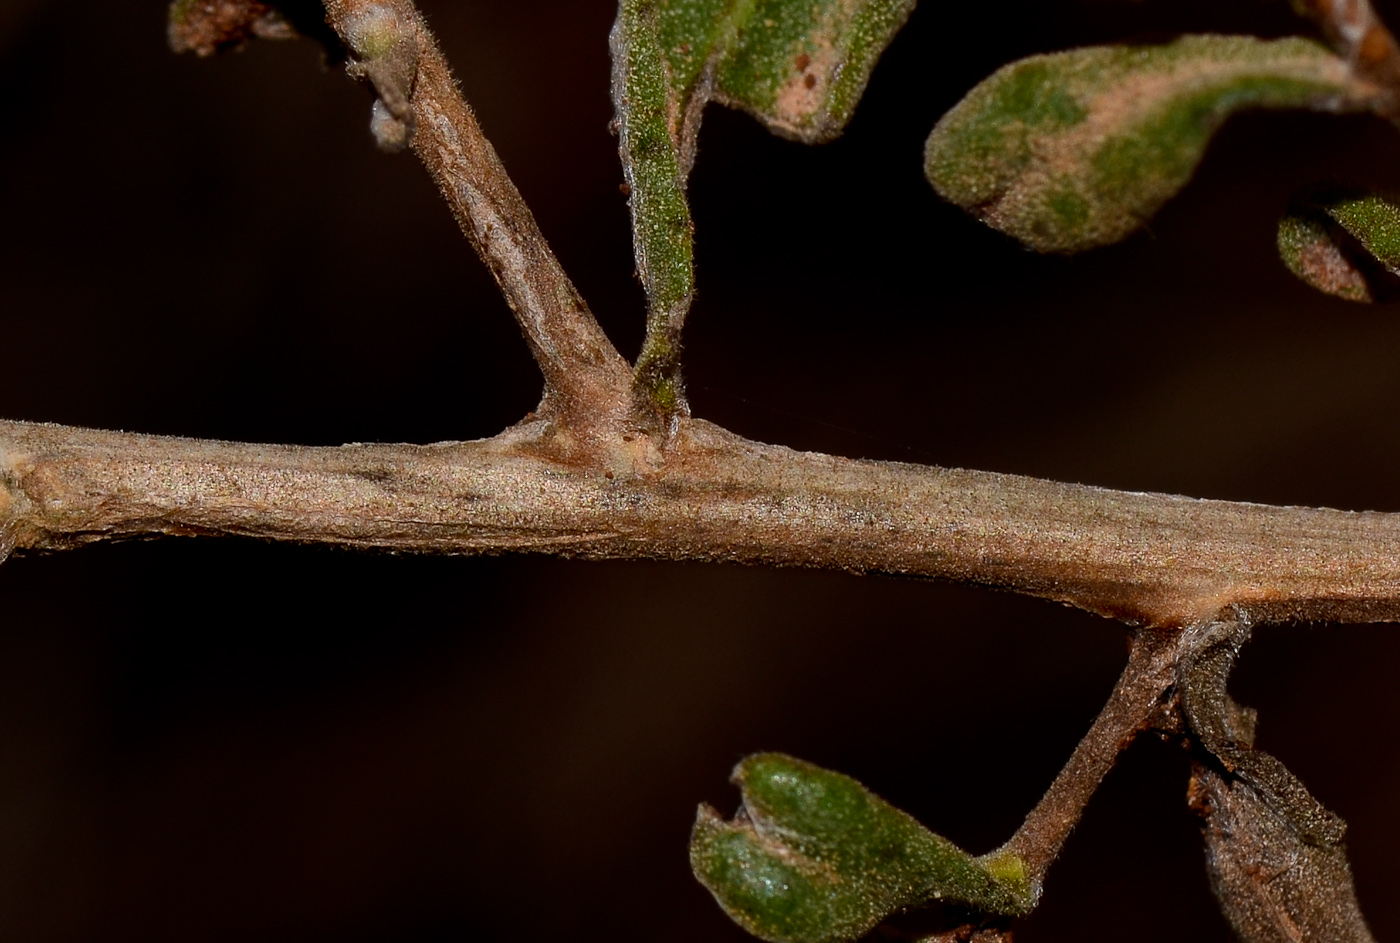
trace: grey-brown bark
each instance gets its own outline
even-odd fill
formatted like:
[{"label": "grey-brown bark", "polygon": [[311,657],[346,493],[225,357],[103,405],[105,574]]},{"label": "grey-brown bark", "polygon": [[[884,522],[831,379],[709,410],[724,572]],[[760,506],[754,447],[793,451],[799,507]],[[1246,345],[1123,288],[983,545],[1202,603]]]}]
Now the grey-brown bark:
[{"label": "grey-brown bark", "polygon": [[199,441],[10,422],[0,423],[0,502],[5,545],[13,550],[55,550],[97,540],[167,534],[224,534],[404,550],[474,553],[521,549],[590,557],[718,560],[906,574],[990,585],[1050,599],[1136,624],[1171,628],[1206,621],[1231,606],[1256,620],[1382,621],[1400,617],[1400,515],[1287,508],[1114,491],[985,472],[853,460],[754,443],[700,421],[686,422],[664,451],[631,432],[595,440],[587,458],[557,447],[569,431],[537,418],[488,440],[425,446],[365,445],[319,448]]}]

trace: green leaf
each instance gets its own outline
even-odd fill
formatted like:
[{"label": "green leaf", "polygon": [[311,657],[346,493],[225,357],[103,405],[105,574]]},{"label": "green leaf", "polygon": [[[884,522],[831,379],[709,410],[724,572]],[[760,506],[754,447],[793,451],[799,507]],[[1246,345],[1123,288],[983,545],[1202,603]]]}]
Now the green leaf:
[{"label": "green leaf", "polygon": [[677,365],[681,328],[693,296],[693,228],[685,197],[702,111],[711,99],[752,113],[778,134],[813,143],[835,137],[848,121],[878,57],[912,10],[915,0],[622,0],[611,38],[613,62],[613,96],[632,221],[638,272],[648,297],[648,328],[637,370],[638,392],[664,415],[683,407]]},{"label": "green leaf", "polygon": [[691,840],[691,863],[695,874],[736,922],[760,938],[777,943],[823,943],[856,939],[893,914],[940,900],[968,905],[993,914],[1016,915],[1030,912],[1035,896],[1020,858],[1004,853],[974,858],[879,798],[851,778],[782,754],[757,754],[742,761],[732,775],[743,796],[743,807],[733,821],[725,821],[710,807],[701,805]]},{"label": "green leaf", "polygon": [[912,0],[657,0],[657,28],[683,112],[697,95],[707,95],[727,105],[749,111],[777,133],[813,144],[837,136],[850,118],[876,61],[914,7]]},{"label": "green leaf", "polygon": [[1136,230],[1190,179],[1212,135],[1231,114],[1247,108],[1305,108],[1330,111],[1363,110],[1375,103],[1376,88],[1354,78],[1345,62],[1317,43],[1299,38],[1266,41],[1249,37],[1187,36],[1162,45],[1093,47],[1027,58],[1006,66],[976,87],[936,125],[926,145],[925,172],[939,194],[1038,251],[1071,253],[1116,242]]},{"label": "green leaf", "polygon": [[1278,243],[1281,258],[1296,276],[1319,290],[1351,301],[1368,302],[1390,300],[1400,295],[1400,202],[1359,187],[1337,184],[1329,184],[1307,188],[1292,199],[1279,224]]}]

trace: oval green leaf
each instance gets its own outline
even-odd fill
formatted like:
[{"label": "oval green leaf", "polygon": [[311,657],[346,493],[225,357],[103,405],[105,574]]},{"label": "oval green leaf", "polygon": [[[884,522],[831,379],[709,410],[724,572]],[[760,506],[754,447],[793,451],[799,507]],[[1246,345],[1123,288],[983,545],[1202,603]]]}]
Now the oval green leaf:
[{"label": "oval green leaf", "polygon": [[1250,37],[1187,36],[1161,45],[1093,47],[1032,57],[1008,65],[977,86],[937,124],[927,142],[924,170],[939,194],[1037,251],[1071,253],[1116,242],[1135,231],[1190,179],[1213,134],[1230,115],[1248,108],[1302,108],[1330,111],[1363,110],[1375,103],[1376,88],[1354,78],[1345,62],[1316,42],[1299,38],[1266,41]]},{"label": "oval green leaf", "polygon": [[968,905],[993,914],[1017,915],[1030,911],[1035,899],[1020,859],[1004,853],[975,859],[848,777],[782,754],[758,754],[743,760],[732,774],[743,795],[743,808],[730,822],[707,806],[701,806],[691,841],[691,861],[694,872],[729,915],[749,932],[773,943],[829,943],[857,939],[894,914],[941,900]]}]

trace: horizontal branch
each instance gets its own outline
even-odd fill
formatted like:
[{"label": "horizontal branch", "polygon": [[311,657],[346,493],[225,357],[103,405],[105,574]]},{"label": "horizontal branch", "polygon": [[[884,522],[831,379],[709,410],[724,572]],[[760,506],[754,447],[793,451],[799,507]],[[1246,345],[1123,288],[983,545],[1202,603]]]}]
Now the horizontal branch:
[{"label": "horizontal branch", "polygon": [[1258,620],[1400,621],[1400,515],[1286,508],[1114,491],[993,473],[845,459],[750,442],[703,421],[684,421],[660,464],[642,440],[621,434],[583,463],[562,450],[549,423],[534,419],[487,440],[429,445],[353,445],[317,448],[180,439],[0,421],[0,550],[59,550],[97,540],[160,535],[218,534],[414,551],[473,553],[525,550],[583,557],[730,561],[906,574],[995,586],[1060,602],[1136,624],[1172,626],[1200,623],[1231,604]]}]

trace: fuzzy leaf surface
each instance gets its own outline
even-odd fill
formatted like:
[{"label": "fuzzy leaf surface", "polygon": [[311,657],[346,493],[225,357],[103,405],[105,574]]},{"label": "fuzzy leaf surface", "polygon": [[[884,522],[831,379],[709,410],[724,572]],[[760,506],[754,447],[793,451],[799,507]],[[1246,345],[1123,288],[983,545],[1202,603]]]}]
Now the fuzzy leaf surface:
[{"label": "fuzzy leaf surface", "polygon": [[1359,187],[1330,184],[1309,188],[1293,198],[1279,223],[1278,244],[1282,260],[1296,276],[1319,290],[1347,300],[1362,302],[1388,301],[1400,296],[1400,200]]},{"label": "fuzzy leaf surface", "polygon": [[1020,859],[1006,854],[974,858],[869,791],[854,779],[781,754],[757,754],[742,761],[732,775],[743,796],[743,809],[729,822],[708,806],[701,806],[691,840],[691,868],[728,914],[749,932],[773,943],[832,943],[859,938],[892,914],[940,900],[968,905],[994,914],[1021,914],[1029,911],[1035,902]]},{"label": "fuzzy leaf surface", "polygon": [[693,294],[692,222],[685,197],[702,111],[711,99],[750,112],[777,134],[814,143],[835,137],[848,122],[876,61],[913,8],[915,0],[622,0],[611,38],[614,101],[639,274],[648,298],[648,332],[638,367],[638,380],[662,410],[680,394],[673,374],[680,329]]},{"label": "fuzzy leaf surface", "polygon": [[1250,108],[1300,108],[1329,111],[1364,110],[1376,102],[1376,88],[1353,77],[1346,63],[1320,44],[1299,37],[1268,41],[1250,37],[1201,35],[1157,45],[1093,47],[1032,57],[1007,65],[976,87],[936,125],[926,144],[925,171],[939,194],[1037,251],[1071,253],[1117,242],[1136,230],[1189,181],[1213,134],[1233,113]]}]

